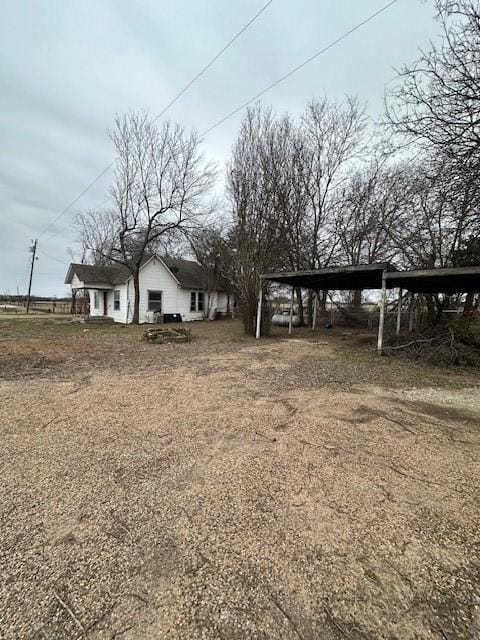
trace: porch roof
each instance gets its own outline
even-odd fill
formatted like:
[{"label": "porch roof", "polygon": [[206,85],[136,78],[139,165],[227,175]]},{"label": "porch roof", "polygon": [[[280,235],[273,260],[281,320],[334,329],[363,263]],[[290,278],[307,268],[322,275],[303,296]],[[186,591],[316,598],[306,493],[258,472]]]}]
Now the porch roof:
[{"label": "porch roof", "polygon": [[116,266],[103,266],[71,263],[68,270],[65,280],[65,284],[70,284],[74,275],[84,284],[84,288],[90,288],[92,289],[99,288],[95,285],[112,285],[125,283],[129,276],[128,268],[120,265]]}]

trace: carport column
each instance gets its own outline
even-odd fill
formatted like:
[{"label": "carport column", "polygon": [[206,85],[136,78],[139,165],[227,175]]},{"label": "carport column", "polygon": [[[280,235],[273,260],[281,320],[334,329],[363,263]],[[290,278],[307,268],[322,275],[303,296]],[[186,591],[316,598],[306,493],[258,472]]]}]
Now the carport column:
[{"label": "carport column", "polygon": [[400,287],[399,292],[397,311],[396,331],[396,335],[399,336],[401,327],[401,315],[402,299],[403,291]]},{"label": "carport column", "polygon": [[260,285],[258,297],[257,315],[256,332],[256,339],[259,339],[261,334],[261,317],[262,313],[263,291],[263,282],[260,277]]},{"label": "carport column", "polygon": [[290,335],[292,332],[293,309],[294,303],[294,297],[295,289],[293,285],[292,286],[291,303],[290,308],[289,327],[288,334]]},{"label": "carport column", "polygon": [[318,293],[316,290],[314,293],[313,309],[312,330],[313,332],[316,328],[317,313],[318,297]]},{"label": "carport column", "polygon": [[383,271],[382,276],[382,287],[381,294],[380,313],[378,331],[377,350],[381,355],[383,347],[383,336],[385,315],[386,293],[386,284],[385,271]]}]

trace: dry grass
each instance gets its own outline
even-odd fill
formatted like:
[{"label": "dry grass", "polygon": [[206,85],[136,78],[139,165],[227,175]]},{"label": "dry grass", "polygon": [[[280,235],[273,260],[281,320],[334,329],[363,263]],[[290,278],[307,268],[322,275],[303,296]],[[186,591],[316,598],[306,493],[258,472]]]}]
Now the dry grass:
[{"label": "dry grass", "polygon": [[44,318],[37,320],[0,320],[1,527],[0,576],[0,637],[47,639],[261,638],[310,639],[436,638],[446,640],[478,637],[480,597],[479,556],[480,397],[477,378],[466,372],[434,369],[377,357],[370,349],[370,336],[301,331],[286,341],[284,331],[259,342],[242,337],[240,325],[230,322],[192,324],[193,343],[161,345],[140,342],[142,327],[92,327]]}]

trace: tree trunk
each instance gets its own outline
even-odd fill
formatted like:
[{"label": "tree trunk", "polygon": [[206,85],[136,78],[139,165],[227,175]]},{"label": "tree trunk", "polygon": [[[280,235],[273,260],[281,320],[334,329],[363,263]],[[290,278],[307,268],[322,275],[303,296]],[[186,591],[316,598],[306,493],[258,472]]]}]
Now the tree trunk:
[{"label": "tree trunk", "polygon": [[470,292],[471,293],[467,293],[465,300],[463,312],[463,315],[468,315],[472,312],[473,308],[474,298],[474,293]]},{"label": "tree trunk", "polygon": [[425,298],[427,307],[427,324],[430,326],[434,326],[436,323],[437,317],[435,301],[433,296],[429,294],[425,294]]},{"label": "tree trunk", "polygon": [[138,270],[133,274],[134,292],[134,301],[133,314],[132,323],[139,325],[139,307],[140,297],[139,276],[139,272]]},{"label": "tree trunk", "polygon": [[320,300],[319,307],[322,312],[326,312],[326,306],[328,291],[326,290],[322,290],[322,294]]},{"label": "tree trunk", "polygon": [[295,291],[297,299],[298,309],[298,313],[300,321],[300,326],[304,326],[304,317],[303,304],[301,288],[296,286]]},{"label": "tree trunk", "polygon": [[212,291],[208,290],[207,293],[207,299],[206,310],[204,306],[203,314],[203,318],[205,319],[209,319],[212,310],[212,306],[213,298]]},{"label": "tree trunk", "polygon": [[256,334],[256,324],[257,306],[257,302],[256,298],[252,300],[241,300],[242,319],[244,327],[244,332],[246,335],[255,336]]},{"label": "tree trunk", "polygon": [[261,335],[268,338],[271,334],[271,327],[272,307],[270,302],[264,302],[262,305],[261,330]]},{"label": "tree trunk", "polygon": [[354,290],[353,293],[353,306],[357,308],[361,307],[362,295],[362,290]]}]

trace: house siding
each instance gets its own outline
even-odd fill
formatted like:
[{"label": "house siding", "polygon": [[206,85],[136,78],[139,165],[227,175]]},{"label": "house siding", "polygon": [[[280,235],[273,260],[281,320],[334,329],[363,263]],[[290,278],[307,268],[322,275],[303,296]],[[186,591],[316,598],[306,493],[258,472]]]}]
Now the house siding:
[{"label": "house siding", "polygon": [[[163,265],[157,258],[154,258],[143,267],[140,272],[140,293],[139,312],[140,322],[146,322],[151,321],[152,314],[148,312],[148,290],[162,291],[162,313],[179,313],[178,304],[180,287],[171,273]],[[134,293],[132,281],[131,290],[131,303],[133,308]]]},{"label": "house siding", "polygon": [[190,312],[190,306],[191,292],[196,290],[181,289],[179,296],[179,311],[186,321],[203,319],[206,314],[211,311],[218,311],[224,314],[227,313],[227,294],[223,292],[219,292],[215,291],[211,292],[204,292],[204,312]]},{"label": "house siding", "polygon": [[[121,284],[119,285],[115,285],[114,289],[108,292],[107,297],[107,315],[112,318],[115,322],[124,323],[127,321],[128,300],[127,297],[127,284]],[[114,291],[119,289],[120,293],[120,309],[115,311],[114,306]]]},{"label": "house siding", "polygon": [[102,290],[97,292],[99,297],[98,302],[98,309],[95,309],[94,301],[95,291],[93,290],[89,290],[90,306],[90,316],[94,317],[103,316],[103,294]]},{"label": "house siding", "polygon": [[71,288],[74,289],[81,288],[84,286],[83,282],[79,279],[77,275],[74,273],[71,280]]},{"label": "house siding", "polygon": [[228,294],[224,292],[217,292],[217,298],[216,305],[218,310],[226,314],[227,312],[232,310],[232,298],[230,295],[230,301]]},{"label": "house siding", "polygon": [[190,310],[191,290],[185,289],[180,289],[179,294],[179,313],[182,313],[182,318],[186,321],[200,320],[203,319],[204,315],[202,312],[191,312]]}]

